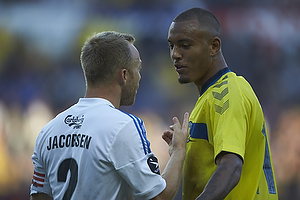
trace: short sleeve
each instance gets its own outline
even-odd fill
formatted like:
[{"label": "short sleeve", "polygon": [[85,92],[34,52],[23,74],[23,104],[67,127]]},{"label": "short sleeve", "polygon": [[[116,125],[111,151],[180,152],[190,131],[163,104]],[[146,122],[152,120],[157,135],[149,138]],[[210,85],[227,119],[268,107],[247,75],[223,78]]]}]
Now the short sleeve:
[{"label": "short sleeve", "polygon": [[245,109],[244,100],[242,95],[237,87],[226,87],[227,85],[224,87],[214,89],[212,93],[214,97],[213,105],[211,107],[211,113],[213,124],[212,131],[213,129],[213,136],[214,156],[215,160],[218,154],[223,151],[234,153],[240,156],[244,159],[246,140],[247,132],[247,118]]},{"label": "short sleeve", "polygon": [[40,161],[41,159],[40,157],[39,159],[38,146],[39,142],[38,139],[35,147],[34,152],[35,153],[31,156],[34,166],[34,171],[32,179],[32,183],[30,189],[30,195],[37,193],[44,193],[52,197],[52,194],[48,178],[46,174],[46,172],[43,166]]},{"label": "short sleeve", "polygon": [[137,118],[132,121],[124,126],[118,134],[111,148],[110,153],[110,159],[115,168],[118,172],[131,188],[136,199],[149,199],[153,198],[162,192],[166,186],[166,182],[159,174],[159,169],[158,162],[155,156],[150,149],[150,144],[146,137],[146,134],[144,126],[141,120]]}]

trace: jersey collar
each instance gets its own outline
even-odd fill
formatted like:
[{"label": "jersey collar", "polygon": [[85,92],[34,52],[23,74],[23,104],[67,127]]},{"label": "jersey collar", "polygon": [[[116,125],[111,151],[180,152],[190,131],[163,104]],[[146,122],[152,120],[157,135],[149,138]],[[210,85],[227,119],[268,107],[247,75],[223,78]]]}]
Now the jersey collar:
[{"label": "jersey collar", "polygon": [[109,106],[114,108],[113,104],[109,101],[103,98],[79,98],[78,104],[79,102],[82,105],[88,105],[103,104],[109,105]]},{"label": "jersey collar", "polygon": [[225,74],[229,72],[231,72],[231,70],[227,67],[225,68],[224,68],[219,71],[214,75],[210,78],[204,83],[200,92],[200,96],[212,85],[218,80]]}]

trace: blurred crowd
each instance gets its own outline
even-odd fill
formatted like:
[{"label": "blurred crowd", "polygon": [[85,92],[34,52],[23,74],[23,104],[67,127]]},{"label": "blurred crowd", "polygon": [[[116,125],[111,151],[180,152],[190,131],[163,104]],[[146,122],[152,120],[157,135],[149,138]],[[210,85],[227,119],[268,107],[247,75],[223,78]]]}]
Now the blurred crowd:
[{"label": "blurred crowd", "polygon": [[223,29],[222,46],[223,53],[231,70],[245,77],[253,87],[262,105],[267,122],[280,200],[300,199],[300,39],[300,3],[295,0],[249,0],[245,1],[199,0],[149,0],[145,1],[131,0],[61,0],[0,0],[0,200],[28,200],[33,167],[31,160],[36,138],[42,127],[58,113],[77,102],[79,98],[84,96],[85,85],[79,59],[80,49],[87,36],[95,32],[110,30],[131,33],[136,37],[136,45],[140,52],[143,61],[142,78],[135,105],[121,109],[141,117],[145,123],[152,149],[159,159],[162,171],[168,158],[168,146],[161,140],[161,134],[170,125],[172,116],[177,116],[181,119],[185,111],[191,111],[199,95],[193,84],[181,85],[177,82],[177,76],[169,56],[168,45],[166,39],[169,26],[175,16],[188,8],[198,6],[212,11],[219,19]]}]

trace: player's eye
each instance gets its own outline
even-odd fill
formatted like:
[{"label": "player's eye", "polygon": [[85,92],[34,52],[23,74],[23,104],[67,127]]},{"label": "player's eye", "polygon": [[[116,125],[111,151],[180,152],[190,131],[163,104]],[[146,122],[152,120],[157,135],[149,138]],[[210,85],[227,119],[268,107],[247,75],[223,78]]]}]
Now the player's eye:
[{"label": "player's eye", "polygon": [[187,49],[192,45],[186,44],[182,44],[182,46],[181,44],[182,48]]},{"label": "player's eye", "polygon": [[168,47],[169,49],[173,49],[174,47],[174,45],[170,43],[169,42]]}]

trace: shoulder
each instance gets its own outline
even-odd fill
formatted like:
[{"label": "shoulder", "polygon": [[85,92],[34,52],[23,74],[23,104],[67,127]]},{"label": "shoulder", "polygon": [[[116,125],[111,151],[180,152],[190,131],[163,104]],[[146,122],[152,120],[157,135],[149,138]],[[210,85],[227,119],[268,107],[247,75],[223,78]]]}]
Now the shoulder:
[{"label": "shoulder", "polygon": [[240,90],[244,91],[245,89],[253,91],[252,90],[252,88],[250,84],[243,76],[235,74],[234,72],[229,72],[231,73],[228,73],[229,86],[231,87],[235,87]]},{"label": "shoulder", "polygon": [[258,103],[258,99],[251,85],[243,76],[239,76],[232,72],[229,87],[229,88],[231,91],[233,96],[238,97],[239,97],[249,103],[249,104]]},{"label": "shoulder", "polygon": [[121,111],[118,112],[120,112],[120,116],[129,123],[130,123],[139,131],[137,132],[143,133],[145,134],[146,132],[143,120],[140,118],[132,114]]},{"label": "shoulder", "polygon": [[252,88],[248,81],[242,76],[239,76],[237,75],[233,72],[228,72],[219,79],[212,87],[212,93],[216,95],[217,95],[222,93],[223,95],[228,94],[230,95],[228,96],[241,96],[241,97],[245,95],[247,96],[249,95],[253,95],[254,93]]},{"label": "shoulder", "polygon": [[137,124],[143,123],[143,120],[140,118],[132,114],[121,111],[120,112],[122,113],[123,117],[128,119],[129,120],[134,122],[135,123],[139,123]]},{"label": "shoulder", "polygon": [[143,123],[142,119],[134,115],[123,111],[113,107],[107,107],[105,113],[106,111],[106,116],[107,120],[109,118],[114,119],[115,122],[120,122],[122,123],[127,122],[131,122],[135,124],[139,124]]}]

